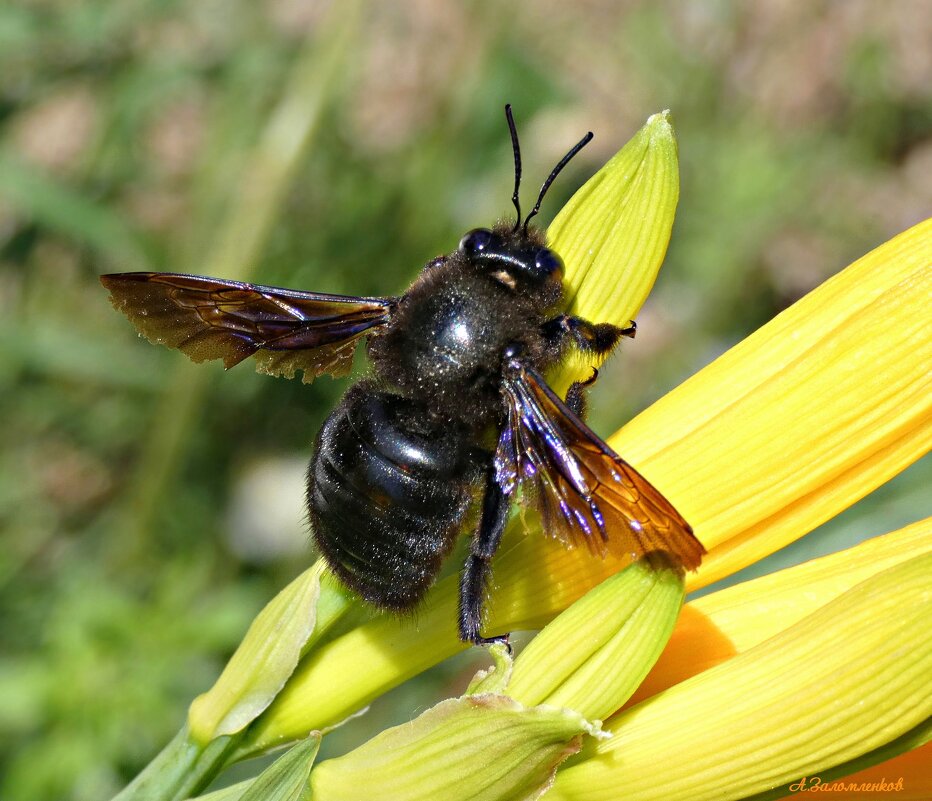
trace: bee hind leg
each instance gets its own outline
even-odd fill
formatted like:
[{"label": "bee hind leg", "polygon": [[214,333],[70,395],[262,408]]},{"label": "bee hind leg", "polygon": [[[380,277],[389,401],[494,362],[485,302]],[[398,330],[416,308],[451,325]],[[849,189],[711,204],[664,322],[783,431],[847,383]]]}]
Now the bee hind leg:
[{"label": "bee hind leg", "polygon": [[459,636],[462,641],[477,644],[508,643],[508,633],[488,638],[481,636],[482,610],[488,579],[491,573],[491,560],[500,543],[508,515],[509,499],[495,479],[494,468],[490,465],[488,469],[480,524],[471,542],[470,553],[466,560],[460,583],[459,626]]}]

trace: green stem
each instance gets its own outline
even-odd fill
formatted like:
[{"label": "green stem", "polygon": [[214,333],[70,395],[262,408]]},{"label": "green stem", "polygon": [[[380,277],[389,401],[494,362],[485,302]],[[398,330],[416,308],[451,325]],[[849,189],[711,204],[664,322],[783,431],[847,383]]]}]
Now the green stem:
[{"label": "green stem", "polygon": [[214,740],[205,747],[198,745],[189,739],[187,729],[183,728],[170,742],[129,785],[115,797],[113,801],[180,801],[194,796],[210,783],[226,763],[228,753],[236,744],[237,737],[224,737]]}]

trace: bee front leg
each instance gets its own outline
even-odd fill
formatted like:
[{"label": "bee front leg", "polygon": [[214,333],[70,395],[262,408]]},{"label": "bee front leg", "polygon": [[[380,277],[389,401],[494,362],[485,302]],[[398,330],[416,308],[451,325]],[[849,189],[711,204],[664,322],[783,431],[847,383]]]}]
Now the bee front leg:
[{"label": "bee front leg", "polygon": [[460,582],[459,635],[462,641],[477,644],[491,644],[497,642],[508,642],[508,634],[487,638],[481,636],[482,608],[486,590],[486,585],[491,572],[491,560],[500,543],[508,515],[509,499],[495,479],[494,468],[490,465],[487,471],[482,513],[479,526],[471,542],[470,553],[466,561]]},{"label": "bee front leg", "polygon": [[603,355],[610,353],[622,336],[634,339],[637,329],[636,322],[632,320],[626,327],[622,328],[609,323],[592,323],[580,317],[562,314],[543,324],[543,335],[555,348],[562,349],[569,341],[582,351]]},{"label": "bee front leg", "polygon": [[[563,314],[546,322],[543,326],[542,331],[551,348],[558,354],[562,354],[567,344],[572,343],[582,351],[602,355],[608,354],[617,344],[621,337],[635,338],[637,328],[636,322],[632,320],[624,329],[609,323],[594,324],[582,318]],[[567,406],[581,419],[585,417],[586,407],[585,389],[598,378],[598,370],[593,367],[593,374],[588,380],[575,382],[570,386],[565,399]]]}]

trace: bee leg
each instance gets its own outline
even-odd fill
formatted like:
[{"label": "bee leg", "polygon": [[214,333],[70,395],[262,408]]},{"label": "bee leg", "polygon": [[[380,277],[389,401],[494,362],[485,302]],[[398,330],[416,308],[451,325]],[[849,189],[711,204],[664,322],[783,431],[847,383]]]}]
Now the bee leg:
[{"label": "bee leg", "polygon": [[499,545],[508,515],[509,499],[495,479],[494,470],[490,465],[487,471],[486,485],[480,524],[471,542],[470,554],[466,560],[460,583],[459,636],[462,641],[477,644],[508,643],[508,634],[487,638],[481,636],[482,608],[488,578],[491,572],[491,559]]},{"label": "bee leg", "polygon": [[562,314],[546,322],[543,327],[544,336],[553,344],[560,348],[569,338],[582,351],[603,355],[611,352],[622,336],[634,338],[637,328],[635,321],[630,321],[628,326],[622,328],[609,323],[592,323],[582,318]]},{"label": "bee leg", "polygon": [[629,320],[628,325],[620,329],[620,335],[629,338],[633,339],[636,337],[637,329],[637,324],[635,320]]},{"label": "bee leg", "polygon": [[580,419],[584,419],[586,415],[587,407],[586,389],[595,382],[599,374],[599,370],[593,367],[591,376],[584,381],[576,381],[571,384],[566,394],[565,403]]}]

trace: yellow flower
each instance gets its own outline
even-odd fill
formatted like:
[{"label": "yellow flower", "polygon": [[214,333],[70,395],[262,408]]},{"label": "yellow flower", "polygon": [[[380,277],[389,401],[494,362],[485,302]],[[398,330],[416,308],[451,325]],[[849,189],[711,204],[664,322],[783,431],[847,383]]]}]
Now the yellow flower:
[{"label": "yellow flower", "polygon": [[[604,725],[615,735],[587,749],[574,764],[559,773],[550,799],[618,799],[740,799],[775,789],[774,799],[785,795],[803,777],[816,775],[827,781],[932,739],[932,697],[927,686],[932,670],[932,645],[926,632],[932,609],[932,521],[925,521],[919,530],[888,536],[885,543],[873,543],[717,593],[695,602],[693,612],[740,653],[612,716]],[[868,560],[886,545],[890,548],[884,568]],[[671,644],[671,650],[688,651],[689,637]],[[882,749],[898,739],[902,740],[890,755]]]},{"label": "yellow flower", "polygon": [[[740,798],[785,786],[817,771],[853,770],[925,742],[931,708],[924,678],[932,672],[932,656],[926,631],[932,585],[930,526],[924,525],[824,560],[711,595],[685,606],[669,646],[635,699],[642,701],[608,717],[609,740],[593,739],[557,773],[552,798]],[[865,495],[928,451],[932,437],[932,343],[926,317],[932,281],[932,220],[903,233],[838,274],[630,422],[609,441],[681,510],[709,552],[699,571],[686,577],[687,590],[704,586],[797,539]],[[388,689],[463,648],[455,634],[456,575],[439,583],[414,624],[384,615],[350,626],[345,596],[325,580],[320,591],[317,627],[296,645],[272,650],[263,640],[277,624],[269,618],[242,644],[237,666],[193,706],[178,748],[224,749],[218,765],[300,739],[341,722]],[[635,316],[656,275],[668,242],[678,190],[675,142],[667,114],[659,114],[579,192],[550,228],[551,243],[566,261],[574,311],[588,318],[623,323]],[[539,629],[616,573],[624,563],[567,550],[546,538],[526,536],[518,524],[511,526],[496,558],[488,630]],[[610,712],[634,689],[622,682],[600,696],[596,676],[574,661],[556,679],[541,648],[538,656],[499,681],[497,692],[515,692],[526,705],[553,703]],[[316,566],[298,580],[268,617],[281,619],[316,593]],[[320,790],[340,767],[324,762]],[[644,671],[656,655],[646,652],[630,675]],[[276,682],[256,680],[259,669],[275,671]],[[414,770],[403,759],[386,770]],[[573,364],[557,382],[570,380]]]}]

